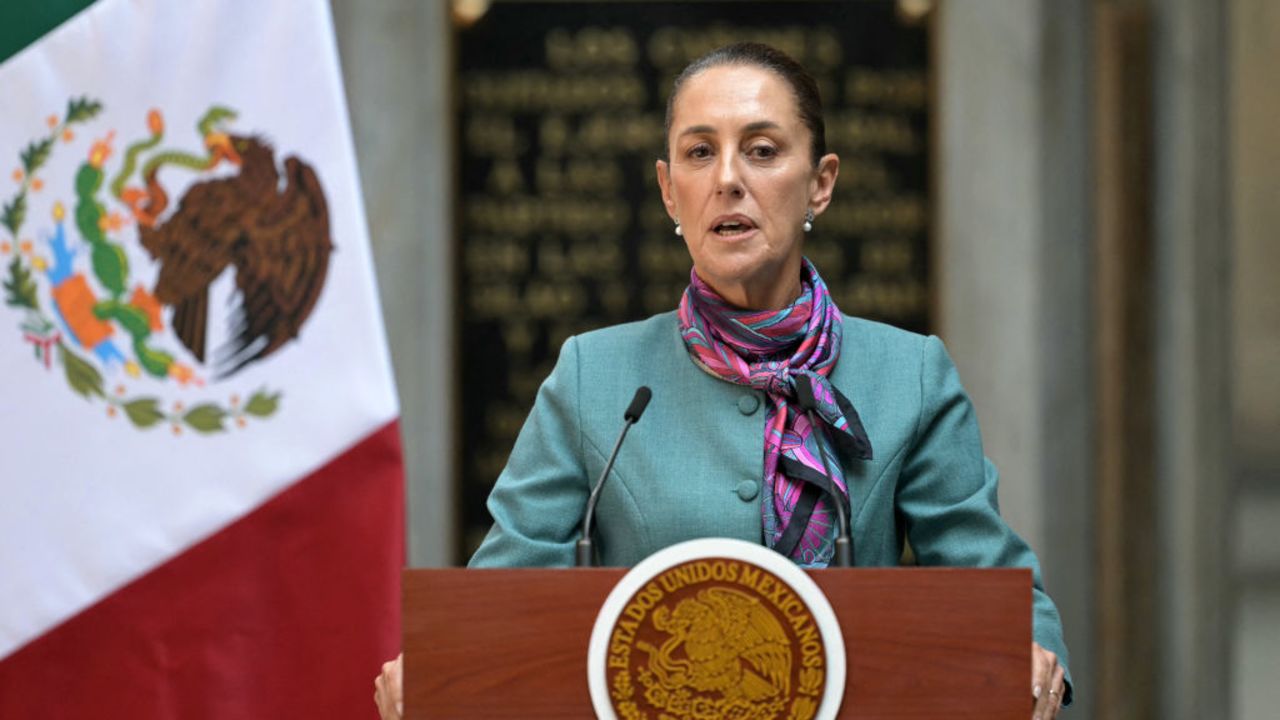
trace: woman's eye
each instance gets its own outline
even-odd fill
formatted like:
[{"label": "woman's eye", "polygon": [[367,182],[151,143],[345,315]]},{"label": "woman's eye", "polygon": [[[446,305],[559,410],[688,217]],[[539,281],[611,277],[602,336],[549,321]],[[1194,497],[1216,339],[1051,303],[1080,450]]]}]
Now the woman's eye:
[{"label": "woman's eye", "polygon": [[687,156],[692,159],[704,159],[710,156],[711,152],[709,147],[705,145],[697,145],[687,150]]},{"label": "woman's eye", "polygon": [[768,145],[759,145],[750,148],[748,152],[749,156],[758,159],[771,159],[777,155],[777,149]]}]

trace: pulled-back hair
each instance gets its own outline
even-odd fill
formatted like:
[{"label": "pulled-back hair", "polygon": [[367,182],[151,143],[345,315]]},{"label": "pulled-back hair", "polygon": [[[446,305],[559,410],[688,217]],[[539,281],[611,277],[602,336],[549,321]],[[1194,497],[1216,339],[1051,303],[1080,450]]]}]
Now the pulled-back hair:
[{"label": "pulled-back hair", "polygon": [[826,151],[822,102],[816,81],[800,64],[782,51],[762,43],[740,42],[717,48],[692,61],[675,79],[666,106],[662,157],[668,158],[674,103],[685,82],[705,70],[715,67],[729,65],[754,66],[773,72],[788,84],[795,98],[800,118],[811,134],[811,159],[815,167]]}]

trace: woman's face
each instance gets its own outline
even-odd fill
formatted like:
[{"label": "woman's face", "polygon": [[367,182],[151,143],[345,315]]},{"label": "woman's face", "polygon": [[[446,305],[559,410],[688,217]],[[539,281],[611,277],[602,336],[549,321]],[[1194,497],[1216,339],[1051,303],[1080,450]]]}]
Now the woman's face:
[{"label": "woman's face", "polygon": [[680,225],[697,274],[728,301],[742,308],[777,309],[798,297],[804,220],[807,209],[820,215],[829,202],[838,172],[838,157],[829,153],[814,167],[811,156],[811,133],[800,118],[794,96],[787,82],[770,70],[748,65],[725,65],[710,68],[686,80],[675,101],[668,145],[670,162],[657,161],[657,174],[667,212]]}]

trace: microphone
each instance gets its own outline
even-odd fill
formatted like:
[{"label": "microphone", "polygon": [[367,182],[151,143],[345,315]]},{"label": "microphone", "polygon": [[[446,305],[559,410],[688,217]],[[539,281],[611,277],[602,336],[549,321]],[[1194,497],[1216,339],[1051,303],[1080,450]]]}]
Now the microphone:
[{"label": "microphone", "polygon": [[646,386],[641,386],[636,391],[631,402],[624,413],[624,425],[603,470],[588,499],[582,526],[582,536],[578,541],[576,547],[576,567],[589,567],[593,565],[593,550],[590,536],[595,508],[602,488],[606,478],[613,465],[630,427],[639,420],[652,396],[651,390]]},{"label": "microphone", "polygon": [[[838,519],[839,533],[834,542],[834,550],[833,565],[837,567],[854,567],[854,553],[852,529],[843,501],[839,496],[824,445],[820,437],[815,437],[824,470],[831,484],[830,494],[836,508]],[[807,414],[814,432],[817,433],[821,427],[817,421],[817,403],[812,385],[812,380],[807,374],[795,375],[798,405]]]}]

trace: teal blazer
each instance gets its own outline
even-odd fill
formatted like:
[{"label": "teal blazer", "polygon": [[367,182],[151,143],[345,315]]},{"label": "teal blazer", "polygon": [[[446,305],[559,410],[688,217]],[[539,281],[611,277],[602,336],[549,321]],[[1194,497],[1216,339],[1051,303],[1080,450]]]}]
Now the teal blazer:
[{"label": "teal blazer", "polygon": [[[623,415],[638,385],[650,386],[654,395],[640,422],[632,428],[600,497],[596,519],[596,548],[604,565],[631,566],[657,550],[688,539],[717,536],[762,542],[761,490],[766,402],[763,393],[713,377],[693,364],[681,339],[675,311],[570,338],[562,348],[556,366],[539,391],[533,409],[487,502],[495,523],[470,562],[470,567],[571,566],[585,503],[623,424]],[[984,457],[976,415],[941,341],[846,315],[841,355],[828,378],[855,406],[873,447],[873,461],[838,456],[850,490],[856,559],[858,566],[895,566],[907,538],[920,565],[1031,568],[1034,581],[1033,638],[1068,664],[1058,610],[1044,591],[1037,557],[998,515],[996,467]]]}]

